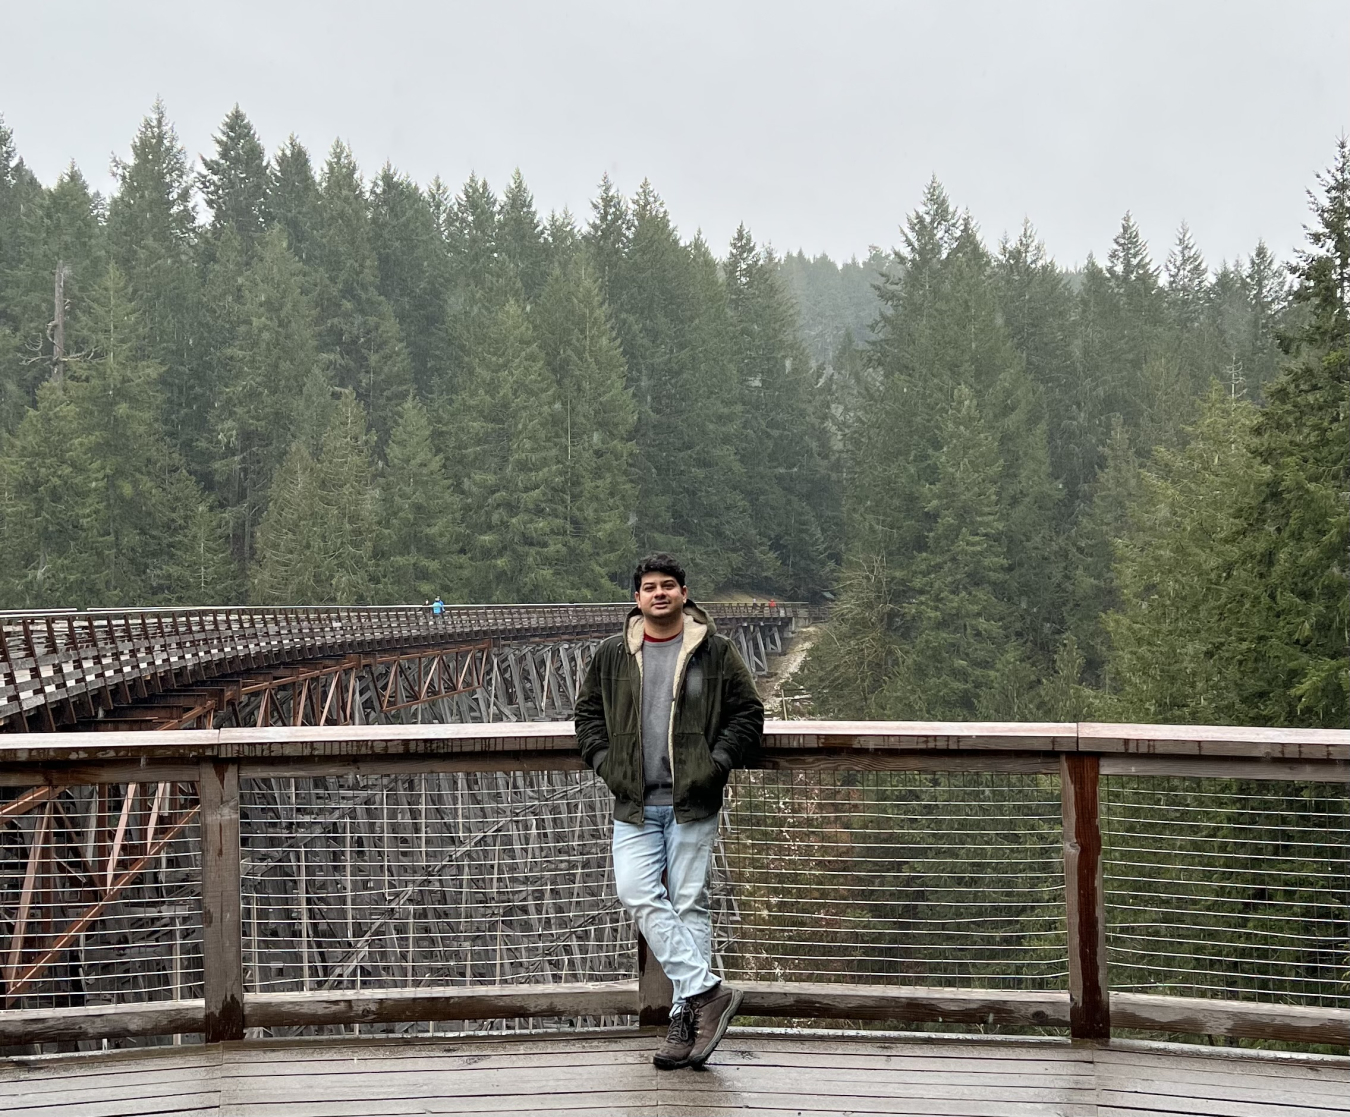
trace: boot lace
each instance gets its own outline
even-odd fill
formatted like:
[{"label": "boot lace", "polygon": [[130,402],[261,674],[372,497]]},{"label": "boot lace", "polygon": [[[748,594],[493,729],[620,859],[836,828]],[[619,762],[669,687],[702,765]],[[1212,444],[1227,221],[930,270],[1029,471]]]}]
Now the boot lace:
[{"label": "boot lace", "polygon": [[671,1010],[667,1040],[668,1044],[687,1045],[693,1042],[695,1030],[695,1017],[694,1010],[685,1002]]}]

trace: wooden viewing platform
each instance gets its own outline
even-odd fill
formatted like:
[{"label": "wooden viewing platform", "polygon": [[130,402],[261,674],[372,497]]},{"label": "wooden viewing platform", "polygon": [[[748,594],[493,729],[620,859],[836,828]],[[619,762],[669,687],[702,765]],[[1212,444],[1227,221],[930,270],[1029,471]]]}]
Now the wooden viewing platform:
[{"label": "wooden viewing platform", "polygon": [[[337,726],[133,733],[31,733],[0,736],[0,787],[11,789],[0,819],[27,823],[30,875],[8,925],[25,929],[0,944],[8,997],[0,1014],[0,1044],[51,1044],[180,1035],[206,1044],[105,1053],[17,1056],[0,1066],[0,1112],[105,1116],[142,1113],[357,1114],[565,1111],[630,1113],[1187,1114],[1310,1117],[1350,1112],[1346,1058],[1183,1047],[1122,1037],[1194,1035],[1345,1048],[1350,1038],[1350,1009],[1253,994],[1236,999],[1111,989],[1099,793],[1106,778],[1235,780],[1334,787],[1350,776],[1350,731],[1076,724],[769,722],[759,768],[800,774],[957,773],[1049,777],[1061,798],[1063,923],[1067,946],[1067,987],[944,987],[900,983],[862,974],[848,981],[737,980],[746,990],[744,1014],[818,1027],[828,1021],[1059,1031],[1059,1037],[1005,1036],[955,1039],[744,1030],[731,1032],[709,1071],[658,1075],[648,1062],[656,1033],[553,1025],[556,1034],[505,1037],[269,1038],[261,1030],[402,1022],[636,1017],[639,1023],[658,1024],[668,1006],[669,984],[640,948],[637,972],[625,980],[486,983],[367,988],[327,985],[277,990],[246,979],[244,914],[241,905],[241,784],[498,772],[580,772],[570,723]],[[200,851],[183,863],[200,877],[202,996],[32,1005],[33,991],[115,899],[114,872],[160,857],[168,831],[183,835],[200,828]],[[91,907],[69,927],[35,922],[42,868],[53,860],[61,790],[93,784],[161,789],[128,804],[110,854],[91,831]]]},{"label": "wooden viewing platform", "polygon": [[985,1039],[884,1034],[869,1037],[806,1031],[790,1034],[732,1028],[707,1069],[659,1072],[649,1063],[657,1033],[621,1032],[503,1038],[256,1041],[92,1055],[10,1059],[0,1064],[0,1112],[28,1117],[397,1117],[412,1115],[566,1113],[573,1117],[754,1114],[758,1117],[828,1117],[870,1114],[947,1117],[1336,1117],[1350,1113],[1350,1060],[1131,1041],[1092,1046],[1052,1040]]}]

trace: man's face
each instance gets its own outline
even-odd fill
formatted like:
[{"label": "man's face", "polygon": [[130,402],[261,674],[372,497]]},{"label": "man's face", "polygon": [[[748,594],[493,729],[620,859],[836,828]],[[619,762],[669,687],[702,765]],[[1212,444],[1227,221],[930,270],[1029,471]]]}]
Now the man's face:
[{"label": "man's face", "polygon": [[654,620],[667,620],[681,612],[687,597],[687,587],[681,587],[675,577],[669,574],[656,572],[643,574],[635,599],[642,614]]}]

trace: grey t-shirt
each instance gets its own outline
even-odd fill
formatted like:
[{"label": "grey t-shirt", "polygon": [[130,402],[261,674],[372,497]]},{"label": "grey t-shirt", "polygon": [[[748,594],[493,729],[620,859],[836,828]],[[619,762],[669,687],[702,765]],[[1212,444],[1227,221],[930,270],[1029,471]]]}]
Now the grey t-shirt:
[{"label": "grey t-shirt", "polygon": [[655,640],[645,636],[642,651],[642,698],[641,729],[645,785],[644,799],[645,805],[664,806],[672,804],[672,775],[668,747],[676,668],[683,642],[683,630],[677,636],[664,640]]}]

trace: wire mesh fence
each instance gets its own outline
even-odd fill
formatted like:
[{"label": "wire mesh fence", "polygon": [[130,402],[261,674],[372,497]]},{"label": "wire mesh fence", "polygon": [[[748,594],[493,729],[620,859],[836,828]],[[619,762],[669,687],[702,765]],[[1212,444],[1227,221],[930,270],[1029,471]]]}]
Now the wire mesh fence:
[{"label": "wire mesh fence", "polygon": [[1112,989],[1175,995],[1221,997],[1336,1007],[1350,1007],[1350,790],[1343,784],[1111,776],[1103,779],[1101,821],[1103,831],[1108,954]]},{"label": "wire mesh fence", "polygon": [[5,984],[4,1008],[70,1007],[185,999],[202,996],[200,836],[195,785],[180,783],[75,786],[53,793],[43,787],[9,801],[10,814],[0,832],[0,958]]},{"label": "wire mesh fence", "polygon": [[1065,986],[1067,964],[1058,777],[963,772],[885,773],[854,771],[738,772],[726,813],[718,859],[718,941],[727,975],[748,980],[825,981],[911,985],[1054,989]]}]

